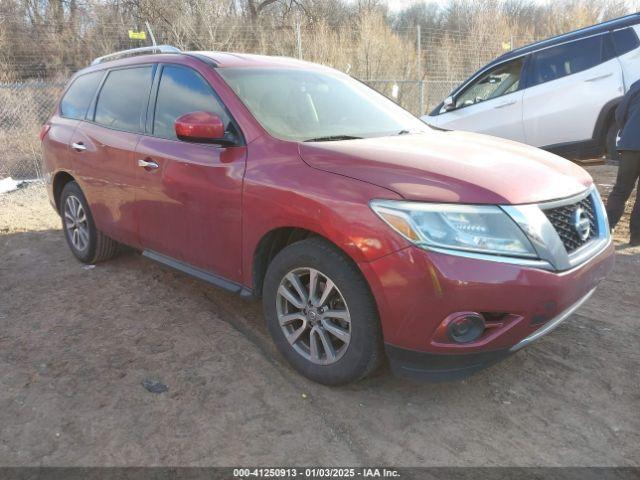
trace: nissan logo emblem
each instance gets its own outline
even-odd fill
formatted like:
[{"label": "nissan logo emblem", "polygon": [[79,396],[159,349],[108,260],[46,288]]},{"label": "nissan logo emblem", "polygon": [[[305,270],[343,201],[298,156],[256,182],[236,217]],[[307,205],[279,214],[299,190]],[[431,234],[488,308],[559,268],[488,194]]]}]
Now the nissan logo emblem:
[{"label": "nissan logo emblem", "polygon": [[587,240],[589,238],[591,231],[591,226],[589,218],[586,212],[583,208],[579,207],[574,213],[574,227],[579,238],[583,241]]}]

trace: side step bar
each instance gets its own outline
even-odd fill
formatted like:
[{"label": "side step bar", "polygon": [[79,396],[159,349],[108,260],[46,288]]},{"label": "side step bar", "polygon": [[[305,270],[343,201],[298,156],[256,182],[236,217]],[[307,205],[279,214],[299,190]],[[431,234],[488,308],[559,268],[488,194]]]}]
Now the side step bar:
[{"label": "side step bar", "polygon": [[146,257],[157,262],[216,286],[237,294],[243,298],[250,299],[254,297],[251,290],[240,284],[229,280],[210,272],[198,268],[176,259],[151,250],[145,250],[141,253]]}]

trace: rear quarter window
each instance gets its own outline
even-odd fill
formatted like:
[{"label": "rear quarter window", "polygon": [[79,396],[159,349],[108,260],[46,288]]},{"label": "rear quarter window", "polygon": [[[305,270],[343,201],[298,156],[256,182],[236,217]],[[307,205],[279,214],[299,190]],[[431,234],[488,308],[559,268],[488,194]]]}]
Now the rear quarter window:
[{"label": "rear quarter window", "polygon": [[620,30],[612,32],[616,53],[619,56],[623,55],[639,47],[640,45],[640,41],[634,29],[632,28],[627,28]]},{"label": "rear quarter window", "polygon": [[100,91],[96,105],[94,120],[97,123],[113,129],[132,132],[142,132],[142,112],[146,109],[153,76],[153,67],[147,66],[121,69],[110,71]]},{"label": "rear quarter window", "polygon": [[84,119],[90,104],[94,96],[100,82],[105,72],[99,71],[82,75],[76,78],[67,90],[60,103],[60,114],[64,117],[74,119]]}]

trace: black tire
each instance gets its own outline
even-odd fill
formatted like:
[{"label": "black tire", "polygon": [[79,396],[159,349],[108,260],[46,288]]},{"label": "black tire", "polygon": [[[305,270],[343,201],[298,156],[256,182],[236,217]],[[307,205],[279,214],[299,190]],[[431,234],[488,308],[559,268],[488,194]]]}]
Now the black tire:
[{"label": "black tire", "polygon": [[[356,266],[345,254],[325,240],[313,237],[289,245],[274,258],[267,269],[263,291],[263,309],[269,331],[279,351],[295,369],[311,380],[325,385],[342,385],[362,379],[372,373],[380,364],[383,357],[381,329],[376,305],[367,283]],[[339,359],[331,364],[319,365],[306,358],[290,344],[279,322],[277,302],[282,301],[278,296],[278,288],[289,272],[314,269],[333,282],[336,288],[333,294],[342,298],[350,317],[350,339]],[[318,288],[323,288],[320,279]]]},{"label": "black tire", "polygon": [[[72,181],[65,185],[60,195],[59,206],[64,234],[68,245],[75,257],[83,263],[92,264],[108,260],[116,255],[120,245],[114,240],[108,237],[96,228],[88,203],[82,191],[76,182]],[[86,245],[82,248],[75,244],[72,231],[75,229],[68,227],[67,222],[68,221],[66,208],[68,201],[75,205],[76,200],[82,208],[85,214],[86,221],[82,222],[83,230],[86,235]]]},{"label": "black tire", "polygon": [[607,130],[606,141],[606,154],[608,159],[614,160],[618,160],[617,142],[617,138],[619,130],[615,120],[614,120]]}]

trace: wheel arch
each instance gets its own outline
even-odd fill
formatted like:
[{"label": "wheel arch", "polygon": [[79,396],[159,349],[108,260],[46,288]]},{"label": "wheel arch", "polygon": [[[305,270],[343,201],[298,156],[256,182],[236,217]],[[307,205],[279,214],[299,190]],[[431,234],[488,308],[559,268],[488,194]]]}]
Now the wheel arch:
[{"label": "wheel arch", "polygon": [[53,178],[52,184],[53,198],[55,203],[56,211],[60,212],[60,197],[65,186],[68,182],[76,181],[74,177],[69,173],[65,171],[58,171]]},{"label": "wheel arch", "polygon": [[623,97],[621,96],[613,99],[606,103],[602,108],[598,117],[594,128],[593,137],[597,144],[606,148],[606,141],[607,133],[612,121],[615,122],[615,113],[616,109]]},{"label": "wheel arch", "polygon": [[315,231],[300,227],[287,226],[285,227],[277,227],[265,233],[258,242],[253,252],[252,263],[252,287],[253,294],[257,297],[261,297],[264,280],[269,265],[278,253],[288,246],[296,242],[307,239],[312,237],[322,239],[337,249],[354,264],[366,282],[366,278],[360,270],[356,261],[342,248],[333,241],[325,236]]}]

